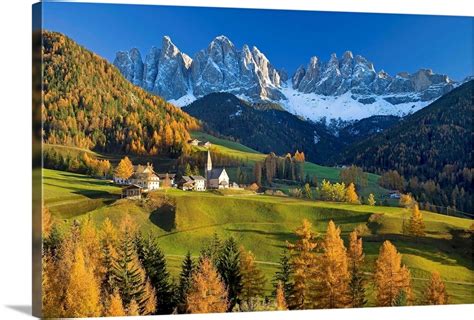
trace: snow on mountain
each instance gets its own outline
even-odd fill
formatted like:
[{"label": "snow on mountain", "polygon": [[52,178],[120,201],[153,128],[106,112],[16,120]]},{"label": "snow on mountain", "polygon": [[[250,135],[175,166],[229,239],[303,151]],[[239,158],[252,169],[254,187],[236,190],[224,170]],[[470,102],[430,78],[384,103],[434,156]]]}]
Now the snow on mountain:
[{"label": "snow on mountain", "polygon": [[372,103],[368,104],[361,103],[353,98],[350,92],[335,96],[326,96],[314,93],[303,93],[293,88],[289,81],[280,89],[287,99],[280,102],[284,107],[289,112],[311,120],[319,120],[323,118],[332,119],[339,119],[347,121],[363,119],[375,115],[392,115],[403,116],[410,114],[419,110],[433,101],[423,101],[400,103],[395,106],[387,101],[381,96],[374,95],[370,97]]},{"label": "snow on mountain", "polygon": [[290,79],[284,70],[276,69],[258,48],[245,45],[240,50],[226,36],[219,36],[212,40],[206,48],[196,53],[193,58],[180,51],[168,36],[164,36],[161,49],[153,47],[147,55],[144,62],[138,50],[134,48],[127,52],[121,51],[117,53],[114,64],[129,81],[151,92],[162,96],[178,106],[188,105],[198,98],[213,92],[228,92],[251,102],[271,101],[279,103],[290,112],[312,120],[317,120],[325,117],[329,119],[355,120],[377,115],[392,115],[403,116],[417,111],[451,90],[458,85],[446,75],[437,74],[429,69],[422,69],[412,74],[404,72],[392,76],[382,70],[377,72],[372,62],[347,50],[340,59],[333,53],[327,62],[316,56],[311,57],[308,64],[300,66]]}]

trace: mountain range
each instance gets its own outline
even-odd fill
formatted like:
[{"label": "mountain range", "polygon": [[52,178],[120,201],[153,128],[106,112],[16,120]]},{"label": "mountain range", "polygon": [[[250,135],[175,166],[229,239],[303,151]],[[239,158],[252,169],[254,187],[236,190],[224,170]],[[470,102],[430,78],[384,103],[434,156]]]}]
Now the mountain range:
[{"label": "mountain range", "polygon": [[460,84],[446,75],[438,74],[429,69],[421,69],[412,74],[401,72],[393,76],[382,70],[376,71],[374,64],[364,57],[347,51],[339,58],[333,53],[327,62],[316,56],[310,58],[308,63],[299,67],[290,78],[284,69],[276,68],[257,47],[245,45],[238,49],[226,36],[219,36],[212,40],[208,46],[195,54],[193,58],[184,53],[171,41],[170,37],[165,36],[162,41],[161,48],[152,47],[144,60],[138,49],[117,52],[114,64],[126,78],[134,84],[162,97],[179,106],[184,106],[205,95],[216,92],[229,92],[252,103],[266,101],[278,103],[292,113],[314,121],[323,118],[349,120],[357,120],[376,115],[390,115],[403,116],[419,110]]}]

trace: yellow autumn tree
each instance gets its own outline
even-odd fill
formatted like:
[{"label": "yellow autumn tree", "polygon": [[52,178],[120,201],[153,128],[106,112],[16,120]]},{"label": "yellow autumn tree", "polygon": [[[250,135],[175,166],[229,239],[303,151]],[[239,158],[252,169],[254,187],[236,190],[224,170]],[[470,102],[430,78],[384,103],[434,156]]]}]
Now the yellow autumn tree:
[{"label": "yellow autumn tree", "polygon": [[139,306],[136,300],[131,300],[131,301],[128,308],[127,313],[128,316],[138,316],[140,315]]},{"label": "yellow autumn tree", "polygon": [[429,283],[425,290],[424,295],[424,303],[428,305],[443,305],[448,303],[448,296],[445,284],[441,278],[440,274],[437,272],[433,272]]},{"label": "yellow autumn tree", "polygon": [[114,173],[116,177],[124,179],[128,179],[133,173],[133,165],[129,158],[126,155],[119,163],[116,168],[115,167]]},{"label": "yellow autumn tree", "polygon": [[291,308],[298,309],[306,309],[312,305],[308,295],[309,291],[309,283],[313,269],[316,264],[316,249],[317,245],[315,235],[312,231],[312,224],[306,219],[304,219],[302,225],[294,231],[299,238],[294,245],[289,243],[287,244],[291,254],[291,263],[294,273],[294,283],[293,294],[289,302]]},{"label": "yellow autumn tree", "polygon": [[358,196],[356,192],[354,183],[351,182],[346,189],[345,194],[345,198],[346,202],[355,204],[360,203],[359,200]]},{"label": "yellow autumn tree", "polygon": [[414,204],[412,208],[412,212],[409,221],[408,230],[409,234],[415,236],[420,237],[425,235],[425,227],[422,214],[417,204]]},{"label": "yellow autumn tree", "polygon": [[311,300],[313,308],[340,308],[348,306],[350,301],[349,294],[349,282],[350,278],[348,268],[347,254],[343,241],[340,236],[341,231],[331,219],[328,225],[325,237],[322,243],[322,254],[317,264],[316,271],[311,283]]},{"label": "yellow autumn tree", "polygon": [[368,205],[373,206],[375,206],[376,202],[374,194],[370,193],[367,201]]},{"label": "yellow autumn tree", "polygon": [[191,287],[186,300],[186,308],[189,313],[221,313],[226,312],[228,306],[227,293],[225,286],[212,263],[209,259],[203,258],[199,266],[199,269],[193,274]]},{"label": "yellow autumn tree", "polygon": [[356,308],[364,306],[366,304],[364,283],[364,279],[362,271],[362,266],[364,262],[364,255],[363,251],[362,238],[359,238],[357,231],[354,230],[349,236],[349,244],[347,252],[348,261],[350,276],[349,289],[350,287],[350,306]]},{"label": "yellow autumn tree", "polygon": [[411,277],[410,272],[406,266],[402,265],[401,261],[402,257],[397,251],[396,247],[389,241],[385,241],[381,247],[378,258],[376,262],[375,278],[376,294],[376,304],[379,306],[392,306],[397,304],[397,300],[400,295],[404,293],[406,300],[406,304],[411,304],[413,300],[413,296],[411,286]]},{"label": "yellow autumn tree", "polygon": [[70,271],[70,275],[65,298],[65,313],[67,317],[97,317],[101,315],[100,294],[100,290],[96,277],[95,279],[93,268],[87,265],[82,248],[77,246],[74,256],[74,261]]},{"label": "yellow autumn tree", "polygon": [[275,296],[275,300],[276,310],[281,311],[288,310],[287,304],[285,298],[285,293],[281,281],[279,281],[277,285]]},{"label": "yellow autumn tree", "polygon": [[240,248],[240,264],[241,282],[242,286],[241,290],[240,297],[242,304],[245,304],[245,311],[254,311],[257,304],[258,298],[264,294],[264,288],[266,281],[265,277],[261,270],[257,268],[255,262],[255,258],[252,252],[244,250],[244,248]]},{"label": "yellow autumn tree", "polygon": [[107,307],[104,315],[107,317],[111,317],[126,316],[127,314],[124,309],[122,300],[117,290],[116,289],[112,295],[110,295]]},{"label": "yellow autumn tree", "polygon": [[80,245],[83,251],[85,259],[88,263],[88,267],[92,269],[97,279],[101,279],[104,271],[102,265],[102,252],[100,249],[100,240],[99,235],[93,221],[90,216],[83,221],[80,227]]},{"label": "yellow autumn tree", "polygon": [[49,235],[51,231],[53,223],[51,214],[48,208],[43,208],[42,215],[42,230],[43,238],[47,238]]}]

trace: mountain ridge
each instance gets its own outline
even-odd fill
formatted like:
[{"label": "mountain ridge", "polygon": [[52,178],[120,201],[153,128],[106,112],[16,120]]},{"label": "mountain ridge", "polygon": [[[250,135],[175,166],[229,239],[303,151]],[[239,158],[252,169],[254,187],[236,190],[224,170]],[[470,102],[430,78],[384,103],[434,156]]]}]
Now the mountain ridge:
[{"label": "mountain ridge", "polygon": [[[229,92],[252,102],[271,101],[281,104],[288,111],[312,120],[317,120],[323,117],[346,120],[356,120],[376,115],[390,115],[403,116],[419,110],[460,84],[450,79],[448,75],[436,74],[430,69],[420,69],[412,74],[401,72],[393,76],[382,70],[376,71],[374,64],[364,57],[347,50],[339,59],[334,52],[326,62],[316,56],[311,57],[308,63],[299,67],[290,78],[283,69],[276,68],[256,46],[251,47],[245,44],[240,50],[225,36],[221,35],[213,39],[206,48],[199,51],[192,58],[181,52],[168,36],[164,36],[161,50],[153,46],[144,62],[136,48],[129,51],[118,51],[114,63],[127,79],[151,92],[164,97],[179,106],[184,106],[201,97],[214,92]],[[173,54],[163,55],[162,51],[169,51]],[[328,100],[333,107],[325,107]],[[161,74],[154,70],[164,70]]]}]

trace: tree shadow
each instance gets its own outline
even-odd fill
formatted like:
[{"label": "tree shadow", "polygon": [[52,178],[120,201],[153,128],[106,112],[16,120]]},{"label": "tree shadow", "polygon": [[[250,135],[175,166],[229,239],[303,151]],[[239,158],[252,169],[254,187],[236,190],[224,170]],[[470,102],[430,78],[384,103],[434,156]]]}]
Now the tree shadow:
[{"label": "tree shadow", "polygon": [[168,203],[164,203],[158,208],[152,211],[149,217],[150,221],[157,226],[167,232],[170,232],[176,229],[176,207]]}]

